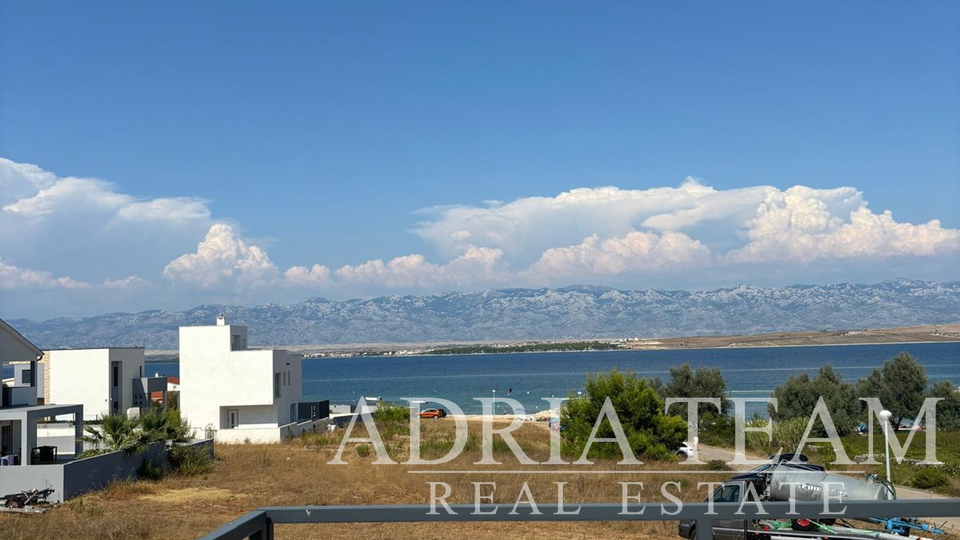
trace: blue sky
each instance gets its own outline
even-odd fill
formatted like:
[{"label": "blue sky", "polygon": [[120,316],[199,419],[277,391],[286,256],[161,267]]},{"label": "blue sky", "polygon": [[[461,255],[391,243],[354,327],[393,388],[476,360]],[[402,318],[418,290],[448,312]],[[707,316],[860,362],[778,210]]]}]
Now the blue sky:
[{"label": "blue sky", "polygon": [[[953,2],[848,2],[626,3],[542,2],[37,3],[0,3],[0,156],[9,160],[0,219],[0,297],[5,315],[40,317],[162,307],[181,308],[207,301],[256,302],[478,288],[598,283],[619,286],[701,288],[746,283],[773,285],[801,282],[867,281],[899,276],[956,280],[960,189],[960,6]],[[692,207],[703,209],[701,217],[665,226],[652,217]],[[657,199],[652,189],[709,186],[714,194],[689,189]],[[40,180],[9,164],[33,164],[52,176]],[[100,182],[77,185],[56,183],[71,177]],[[154,201],[149,220],[137,204]],[[322,267],[309,277],[289,269]]]}]

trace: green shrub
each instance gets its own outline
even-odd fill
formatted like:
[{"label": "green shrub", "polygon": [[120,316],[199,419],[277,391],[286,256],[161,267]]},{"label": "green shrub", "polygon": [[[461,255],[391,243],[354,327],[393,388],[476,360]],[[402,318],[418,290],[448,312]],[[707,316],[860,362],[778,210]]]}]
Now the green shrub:
[{"label": "green shrub", "polygon": [[170,450],[169,454],[171,465],[176,472],[182,475],[189,476],[193,476],[203,474],[209,471],[212,467],[214,461],[206,446],[174,446]]},{"label": "green shrub", "polygon": [[143,464],[137,469],[137,477],[142,480],[159,481],[164,475],[163,469],[152,460],[145,460]]},{"label": "green shrub", "polygon": [[364,444],[356,446],[356,451],[359,457],[365,458],[371,455],[371,450],[370,446]]},{"label": "green shrub", "polygon": [[943,471],[937,468],[923,468],[916,473],[911,480],[911,486],[921,489],[930,489],[947,485],[950,481],[949,476]]},{"label": "green shrub", "polygon": [[727,463],[721,460],[711,460],[706,463],[704,470],[713,471],[728,471],[732,470],[727,464]]},{"label": "green shrub", "polygon": [[384,404],[381,402],[373,416],[382,437],[386,441],[391,440],[399,436],[409,435],[410,411],[406,408],[398,406]]},{"label": "green shrub", "polygon": [[387,423],[409,423],[409,409],[394,405],[390,405],[381,403],[372,415],[375,421]]}]

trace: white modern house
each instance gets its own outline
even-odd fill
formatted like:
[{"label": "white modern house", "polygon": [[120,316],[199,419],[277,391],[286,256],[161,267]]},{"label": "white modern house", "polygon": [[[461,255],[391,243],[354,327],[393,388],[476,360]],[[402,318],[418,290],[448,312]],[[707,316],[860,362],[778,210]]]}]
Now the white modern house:
[{"label": "white modern house", "polygon": [[83,404],[85,421],[92,421],[101,416],[120,413],[125,414],[132,408],[139,409],[151,406],[150,393],[160,391],[164,397],[167,387],[166,377],[144,377],[145,353],[142,347],[112,347],[108,348],[52,350],[48,352],[46,363],[49,385],[48,395],[51,402],[57,403],[64,402]]},{"label": "white modern house", "polygon": [[[0,319],[0,371],[3,375],[0,385],[0,485],[6,484],[8,475],[2,473],[4,466],[49,464],[64,458],[72,458],[80,452],[81,444],[75,439],[82,434],[83,407],[78,404],[41,404],[39,383],[42,379],[37,363],[43,352],[5,322]],[[67,449],[45,444],[38,437],[38,423],[56,417],[67,418],[72,425],[69,438],[71,443]]]},{"label": "white modern house", "polygon": [[247,348],[247,327],[228,324],[221,313],[213,326],[179,327],[180,410],[198,432],[212,434],[217,442],[233,443],[252,442],[276,442],[314,428],[316,421],[307,416],[302,422],[299,404],[302,394],[301,357],[281,350]]},{"label": "white modern house", "polygon": [[[134,478],[145,463],[162,463],[169,459],[166,444],[162,442],[151,443],[143,452],[131,455],[121,451],[81,458],[84,408],[82,404],[46,403],[41,388],[40,359],[46,355],[46,373],[57,378],[50,370],[50,358],[4,321],[0,320],[0,420],[0,495],[35,489],[52,488],[49,502],[61,502],[92,490],[99,489],[118,479]],[[129,377],[139,374],[135,368],[137,353],[128,351],[113,355],[118,349],[104,349],[95,354],[89,350],[77,353],[78,357],[63,355],[64,359],[88,362],[92,372],[85,372],[68,362],[61,372],[66,377],[73,368],[73,387],[94,387],[107,392],[107,411],[114,408],[110,395],[115,395],[118,409],[128,403],[120,393],[112,393],[115,367],[117,387],[135,387],[142,380]],[[203,440],[188,443],[212,451],[212,441]],[[104,395],[97,393],[98,407],[104,407]],[[166,389],[166,378],[160,377],[156,380]],[[124,370],[135,371],[124,375]],[[125,380],[132,382],[123,386]]]}]

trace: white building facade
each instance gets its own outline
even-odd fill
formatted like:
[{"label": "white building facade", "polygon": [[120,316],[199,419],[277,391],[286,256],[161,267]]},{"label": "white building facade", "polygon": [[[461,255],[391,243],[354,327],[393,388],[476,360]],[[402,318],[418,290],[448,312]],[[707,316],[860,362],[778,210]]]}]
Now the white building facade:
[{"label": "white building facade", "polygon": [[110,348],[53,350],[48,352],[47,363],[50,401],[54,403],[81,403],[84,408],[84,420],[89,422],[110,414],[126,414],[130,408],[140,408],[150,407],[149,390],[166,390],[166,377],[144,377],[145,350],[140,347],[112,347]]},{"label": "white building facade", "polygon": [[314,421],[298,422],[297,405],[302,396],[301,357],[282,350],[256,350],[247,348],[247,330],[246,326],[228,325],[221,314],[214,326],[181,327],[179,335],[180,345],[180,410],[199,434],[210,433],[219,442],[231,443],[256,442],[278,442],[287,437],[297,435],[314,427]]}]

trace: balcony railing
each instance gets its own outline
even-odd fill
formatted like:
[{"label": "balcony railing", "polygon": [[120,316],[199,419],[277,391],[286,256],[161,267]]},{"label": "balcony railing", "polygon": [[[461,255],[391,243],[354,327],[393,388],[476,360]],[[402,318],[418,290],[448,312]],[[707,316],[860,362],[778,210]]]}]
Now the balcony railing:
[{"label": "balcony railing", "polygon": [[[713,523],[718,520],[746,520],[776,517],[837,518],[872,518],[915,517],[933,518],[960,517],[960,499],[926,499],[922,500],[859,501],[830,502],[830,513],[825,513],[823,502],[762,502],[762,510],[753,503],[729,503],[714,503],[712,509],[707,502],[686,503],[680,508],[671,503],[655,503],[624,505],[613,503],[591,504],[566,503],[561,509],[556,505],[538,505],[538,515],[528,506],[517,507],[516,514],[511,514],[512,504],[449,505],[456,514],[450,514],[439,504],[433,514],[429,505],[392,505],[269,507],[258,509],[228,523],[205,536],[200,540],[274,540],[274,525],[293,524],[419,522],[481,522],[604,521],[665,521],[696,520],[696,540],[713,540]],[[579,514],[560,513],[573,511],[579,505]]]}]

